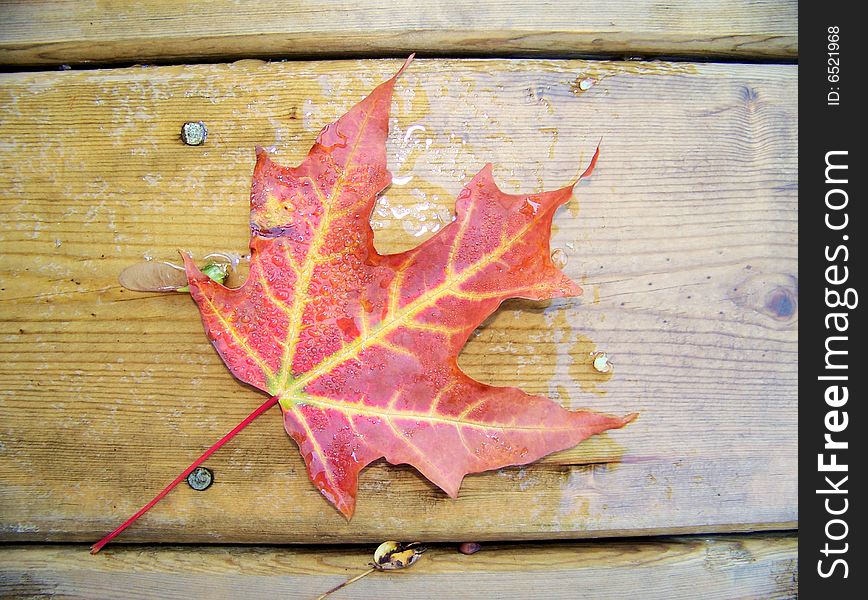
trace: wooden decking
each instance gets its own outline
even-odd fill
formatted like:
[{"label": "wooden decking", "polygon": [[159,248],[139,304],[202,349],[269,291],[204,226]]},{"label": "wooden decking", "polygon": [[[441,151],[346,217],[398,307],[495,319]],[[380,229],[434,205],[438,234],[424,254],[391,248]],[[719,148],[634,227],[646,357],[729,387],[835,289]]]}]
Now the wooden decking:
[{"label": "wooden decking", "polygon": [[0,62],[19,65],[54,65],[62,63],[169,62],[297,57],[404,56],[414,51],[426,56],[522,55],[575,56],[601,55],[704,56],[794,60],[797,54],[797,1],[732,0],[723,3],[712,0],[686,0],[675,3],[641,0],[606,2],[575,0],[552,2],[481,0],[418,2],[411,0],[371,0],[363,2],[296,0],[287,3],[241,2],[218,0],[182,3],[165,0],[147,0],[134,3],[48,2],[0,1]]},{"label": "wooden decking", "polygon": [[[797,592],[795,539],[785,535],[752,535],[557,544],[488,545],[471,557],[458,553],[454,545],[434,545],[411,570],[372,574],[331,596],[336,599],[384,597],[443,598],[471,597],[484,593],[487,597],[608,599],[634,597],[672,599],[695,599],[700,589],[702,598],[794,598]],[[297,598],[309,600],[365,570],[372,550],[356,547],[323,547],[155,546],[112,546],[96,557],[90,556],[85,545],[8,546],[0,552],[0,573],[8,593],[39,597],[177,599]]]},{"label": "wooden decking", "polygon": [[[602,139],[598,169],[555,220],[553,244],[567,259],[565,271],[586,289],[583,298],[541,304],[512,300],[481,327],[460,356],[462,368],[479,380],[545,394],[570,407],[641,415],[636,423],[535,464],[467,477],[458,500],[451,500],[409,468],[377,463],[362,473],[358,514],[348,523],[318,496],[277,414],[266,414],[209,461],[217,481],[206,493],[180,487],[120,538],[128,542],[200,544],[188,547],[117,547],[94,559],[80,546],[47,542],[93,542],[138,508],[204,449],[263,401],[257,392],[236,383],[207,342],[194,304],[185,295],[137,294],[119,288],[118,272],[145,257],[173,260],[180,246],[200,257],[212,251],[245,252],[253,146],[269,146],[288,165],[304,156],[318,130],[394,71],[400,61],[367,59],[236,62],[0,73],[0,528],[0,593],[111,597],[125,581],[140,597],[182,597],[192,584],[201,598],[227,596],[244,586],[262,596],[313,597],[364,567],[372,548],[316,546],[414,538],[430,542],[547,540],[625,536],[630,539],[503,545],[466,558],[439,546],[408,572],[368,577],[342,592],[345,597],[381,593],[421,596],[475,589],[569,596],[572,584],[591,597],[623,596],[642,588],[649,597],[691,597],[698,585],[708,597],[791,597],[795,592],[795,534],[734,534],[797,528],[797,236],[797,65],[710,63],[696,57],[738,56],[786,61],[795,58],[796,3],[654,5],[631,1],[614,8],[583,2],[558,26],[542,13],[453,4],[445,16],[397,7],[389,18],[373,4],[350,12],[323,3],[272,16],[213,3],[211,23],[179,19],[180,9],[163,2],[146,3],[136,15],[104,12],[95,18],[84,3],[72,2],[63,21],[54,5],[0,4],[0,61],[8,68],[136,61],[175,62],[286,55],[395,55],[412,46],[424,52],[398,83],[387,157],[398,181],[382,198],[372,218],[380,251],[408,249],[447,221],[460,185],[488,161],[505,191],[531,191],[563,185],[580,171]],[[695,57],[676,62],[544,59],[425,59],[430,54],[654,54]],[[210,128],[206,145],[188,148],[177,139],[182,122],[202,119]],[[599,375],[588,364],[594,350],[608,352],[615,374]],[[304,51],[300,30],[322,33],[316,50]],[[347,33],[336,22],[368,23]]]}]

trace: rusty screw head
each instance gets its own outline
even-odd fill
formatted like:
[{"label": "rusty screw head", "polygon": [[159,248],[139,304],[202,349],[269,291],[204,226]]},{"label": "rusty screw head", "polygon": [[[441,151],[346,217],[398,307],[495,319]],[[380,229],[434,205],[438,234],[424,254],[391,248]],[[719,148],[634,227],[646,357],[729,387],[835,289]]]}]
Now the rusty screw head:
[{"label": "rusty screw head", "polygon": [[213,482],[213,474],[209,469],[202,467],[197,467],[188,475],[187,480],[190,487],[195,490],[200,491],[206,490]]},{"label": "rusty screw head", "polygon": [[202,145],[205,141],[207,137],[207,129],[203,121],[197,121],[195,122],[186,122],[182,127],[181,134],[181,138],[184,143],[188,145],[195,146]]}]

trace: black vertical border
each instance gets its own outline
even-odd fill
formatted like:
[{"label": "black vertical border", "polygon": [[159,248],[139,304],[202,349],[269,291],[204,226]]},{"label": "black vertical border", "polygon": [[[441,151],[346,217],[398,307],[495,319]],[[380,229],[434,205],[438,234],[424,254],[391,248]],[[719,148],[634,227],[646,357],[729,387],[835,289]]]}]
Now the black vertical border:
[{"label": "black vertical border", "polygon": [[[865,487],[863,463],[868,459],[863,441],[868,435],[864,414],[864,378],[868,376],[862,314],[868,295],[862,295],[866,263],[856,245],[862,243],[868,211],[858,209],[866,202],[864,181],[868,174],[863,147],[868,140],[856,138],[860,130],[868,129],[865,88],[867,70],[860,50],[868,37],[864,19],[856,15],[855,2],[799,2],[798,100],[799,104],[799,525],[799,591],[803,598],[864,598],[868,573],[864,547],[868,540],[861,525],[864,493],[856,491]],[[839,424],[844,410],[849,423],[843,432],[833,433],[833,439],[849,442],[847,450],[824,450],[827,414],[834,410],[841,411],[835,418]],[[837,155],[834,160],[848,164],[847,171],[838,170],[833,177],[847,177],[847,184],[826,184],[826,154],[831,151],[847,151],[847,156]],[[847,369],[826,370],[826,340],[833,335],[848,337],[834,342],[835,347],[849,352],[837,360],[848,365]],[[827,289],[843,292],[851,287],[860,295],[854,308],[827,306]],[[846,404],[835,409],[826,403],[825,392],[830,384],[847,385],[849,396]],[[819,472],[818,454],[837,454],[837,462],[848,466],[847,472]],[[835,188],[847,191],[847,207],[833,212],[826,207],[826,193]],[[847,332],[827,329],[827,314],[847,312]],[[839,27],[839,55],[829,55],[829,27]],[[826,268],[839,265],[831,274],[840,278],[846,265],[848,280],[838,285],[829,285]],[[836,557],[847,561],[847,578],[840,563],[829,577],[821,577],[820,569],[828,573]],[[847,494],[821,494],[816,491],[830,488],[826,475]],[[839,541],[827,538],[826,525],[835,518],[846,521],[846,529],[840,522],[831,524],[829,531],[836,538],[846,531],[848,535]],[[849,223],[845,229],[833,230],[826,225],[827,212],[834,225],[840,225],[846,212]],[[847,499],[847,512],[837,516],[828,513],[824,502],[829,498],[831,510],[840,510]],[[847,380],[837,382],[818,380],[823,375],[847,375]],[[830,66],[839,66],[839,82],[829,81]],[[848,550],[840,554],[823,554],[827,542],[830,548]],[[830,106],[829,92],[839,92],[839,104]],[[831,202],[841,204],[843,195],[833,192]],[[834,252],[842,244],[848,251]],[[841,476],[849,477],[841,486]]]}]

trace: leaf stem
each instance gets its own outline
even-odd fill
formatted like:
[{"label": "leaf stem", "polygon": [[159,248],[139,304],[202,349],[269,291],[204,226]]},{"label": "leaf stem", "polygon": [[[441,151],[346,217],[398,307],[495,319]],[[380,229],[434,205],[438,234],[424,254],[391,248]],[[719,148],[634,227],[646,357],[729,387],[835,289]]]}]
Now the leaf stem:
[{"label": "leaf stem", "polygon": [[216,451],[259,416],[278,403],[278,398],[275,396],[270,398],[256,409],[228,433],[208,449],[164,489],[136,513],[115,530],[91,547],[91,554],[96,554],[103,547],[149,510],[181,482],[197,467],[201,464]]},{"label": "leaf stem", "polygon": [[347,580],[340,584],[332,588],[326,592],[316,598],[316,600],[322,600],[333,593],[366,576],[376,570],[372,567],[366,571],[352,578]]}]

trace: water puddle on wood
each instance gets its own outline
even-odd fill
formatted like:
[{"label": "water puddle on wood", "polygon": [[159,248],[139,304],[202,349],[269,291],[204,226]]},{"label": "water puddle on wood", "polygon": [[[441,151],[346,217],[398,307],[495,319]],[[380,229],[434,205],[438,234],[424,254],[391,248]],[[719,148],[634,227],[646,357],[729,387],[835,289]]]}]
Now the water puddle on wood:
[{"label": "water puddle on wood", "polygon": [[586,394],[602,395],[606,393],[605,385],[614,375],[616,369],[612,364],[604,373],[594,367],[594,363],[604,350],[584,334],[576,324],[580,321],[576,312],[581,310],[581,299],[557,299],[543,303],[521,300],[509,300],[473,333],[460,358],[460,365],[470,376],[493,385],[509,385],[521,388],[529,393],[545,395],[571,409],[585,408],[593,402]]},{"label": "water puddle on wood", "polygon": [[677,63],[661,61],[593,61],[585,64],[569,87],[574,95],[580,95],[591,90],[603,80],[610,77],[627,75],[642,76],[659,76],[690,75],[698,73],[696,66],[688,63]]}]

